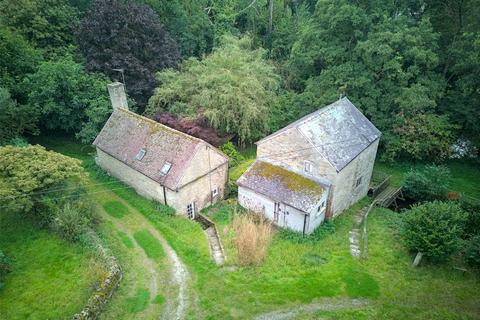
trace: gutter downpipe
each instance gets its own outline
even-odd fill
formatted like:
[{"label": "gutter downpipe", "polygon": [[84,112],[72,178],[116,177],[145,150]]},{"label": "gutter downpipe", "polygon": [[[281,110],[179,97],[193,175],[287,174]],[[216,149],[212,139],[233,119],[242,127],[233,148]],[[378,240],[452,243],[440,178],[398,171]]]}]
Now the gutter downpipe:
[{"label": "gutter downpipe", "polygon": [[305,236],[306,222],[307,218],[307,214],[305,214],[304,217],[303,232],[303,236]]},{"label": "gutter downpipe", "polygon": [[165,205],[168,206],[167,201],[166,194],[166,190],[164,185],[162,185],[163,190],[164,202]]}]

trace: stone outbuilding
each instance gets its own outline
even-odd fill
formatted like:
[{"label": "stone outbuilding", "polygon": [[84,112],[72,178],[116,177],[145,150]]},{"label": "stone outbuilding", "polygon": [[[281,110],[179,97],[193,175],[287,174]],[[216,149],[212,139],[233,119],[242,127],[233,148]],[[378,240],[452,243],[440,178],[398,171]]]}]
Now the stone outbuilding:
[{"label": "stone outbuilding", "polygon": [[[257,160],[237,182],[239,186],[239,203],[246,208],[261,212],[279,226],[284,227],[307,234],[312,232],[323,220],[333,218],[367,194],[375,160],[379,139],[382,133],[345,97],[310,114],[257,142]],[[305,184],[299,182],[299,176],[307,180],[302,180]],[[257,169],[268,166],[267,170]]]},{"label": "stone outbuilding", "polygon": [[228,178],[228,157],[205,141],[173,129],[130,111],[120,106],[116,106],[113,97],[114,111],[93,143],[97,151],[96,161],[98,165],[109,173],[132,187],[141,195],[174,208],[178,214],[182,214],[193,219],[199,210],[216,202],[224,197]]}]

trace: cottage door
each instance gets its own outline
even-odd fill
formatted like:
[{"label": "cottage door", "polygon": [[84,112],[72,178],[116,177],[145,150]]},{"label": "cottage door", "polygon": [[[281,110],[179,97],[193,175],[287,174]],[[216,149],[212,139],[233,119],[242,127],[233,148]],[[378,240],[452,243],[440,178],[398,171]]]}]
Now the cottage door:
[{"label": "cottage door", "polygon": [[274,223],[278,225],[280,212],[281,211],[280,206],[281,204],[278,202],[274,202]]},{"label": "cottage door", "polygon": [[281,225],[283,227],[287,227],[288,219],[287,215],[290,214],[287,211],[286,205],[285,204],[281,204],[281,207],[282,219],[283,217]]}]

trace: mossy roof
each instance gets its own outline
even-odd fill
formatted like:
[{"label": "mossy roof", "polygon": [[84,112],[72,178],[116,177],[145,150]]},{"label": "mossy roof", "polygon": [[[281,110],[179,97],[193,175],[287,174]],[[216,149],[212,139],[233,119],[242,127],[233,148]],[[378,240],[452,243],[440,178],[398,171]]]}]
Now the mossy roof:
[{"label": "mossy roof", "polygon": [[282,202],[295,208],[307,213],[317,205],[321,198],[327,187],[319,181],[311,177],[306,176],[283,167],[272,163],[257,160],[237,181],[237,185],[248,188],[278,202]]},{"label": "mossy roof", "polygon": [[[209,145],[205,141],[176,130],[130,111],[120,108],[116,108],[93,143],[97,147],[111,156],[170,189],[175,190],[181,177],[187,168],[192,165],[191,161],[199,145]],[[167,161],[173,165],[167,175],[161,175],[160,170]],[[146,151],[144,157],[137,161],[136,156],[142,148]],[[224,154],[212,147],[216,151],[228,160]]]}]

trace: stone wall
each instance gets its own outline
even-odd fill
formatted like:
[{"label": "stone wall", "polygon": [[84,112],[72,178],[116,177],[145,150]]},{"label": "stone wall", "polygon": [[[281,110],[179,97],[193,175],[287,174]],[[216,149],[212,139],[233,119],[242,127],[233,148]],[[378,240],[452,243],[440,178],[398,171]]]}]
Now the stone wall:
[{"label": "stone wall", "polygon": [[92,230],[89,235],[93,242],[100,257],[105,263],[107,270],[106,276],[89,299],[83,310],[76,314],[71,318],[74,320],[86,320],[97,319],[103,308],[110,300],[117,287],[122,279],[122,271],[115,257],[108,252],[103,246],[97,235]]},{"label": "stone wall", "polygon": [[[196,209],[199,211],[203,208],[224,198],[226,190],[225,191],[228,178],[228,162],[223,162],[225,163],[214,170],[195,179],[184,183],[178,191],[172,190],[165,188],[166,200],[166,204],[176,210],[177,214],[181,214],[186,215],[187,207],[189,203],[195,202]],[[137,193],[145,197],[159,202],[165,205],[164,192],[163,188],[160,184],[97,148],[97,156],[96,161],[98,165],[110,174],[119,179],[128,185],[133,187]],[[191,168],[201,167],[204,171],[206,163],[205,160],[191,163]],[[214,188],[218,188],[218,195],[212,199],[211,195]],[[214,158],[214,154],[212,151],[211,157],[214,163],[218,165],[218,158]]]},{"label": "stone wall", "polygon": [[[332,183],[334,188],[332,200],[333,216],[336,217],[343,211],[362,198],[367,195],[374,164],[379,141],[380,140],[376,140],[353,160],[343,169],[338,174],[336,178]],[[356,180],[361,177],[363,182],[358,186],[356,186]]]}]

